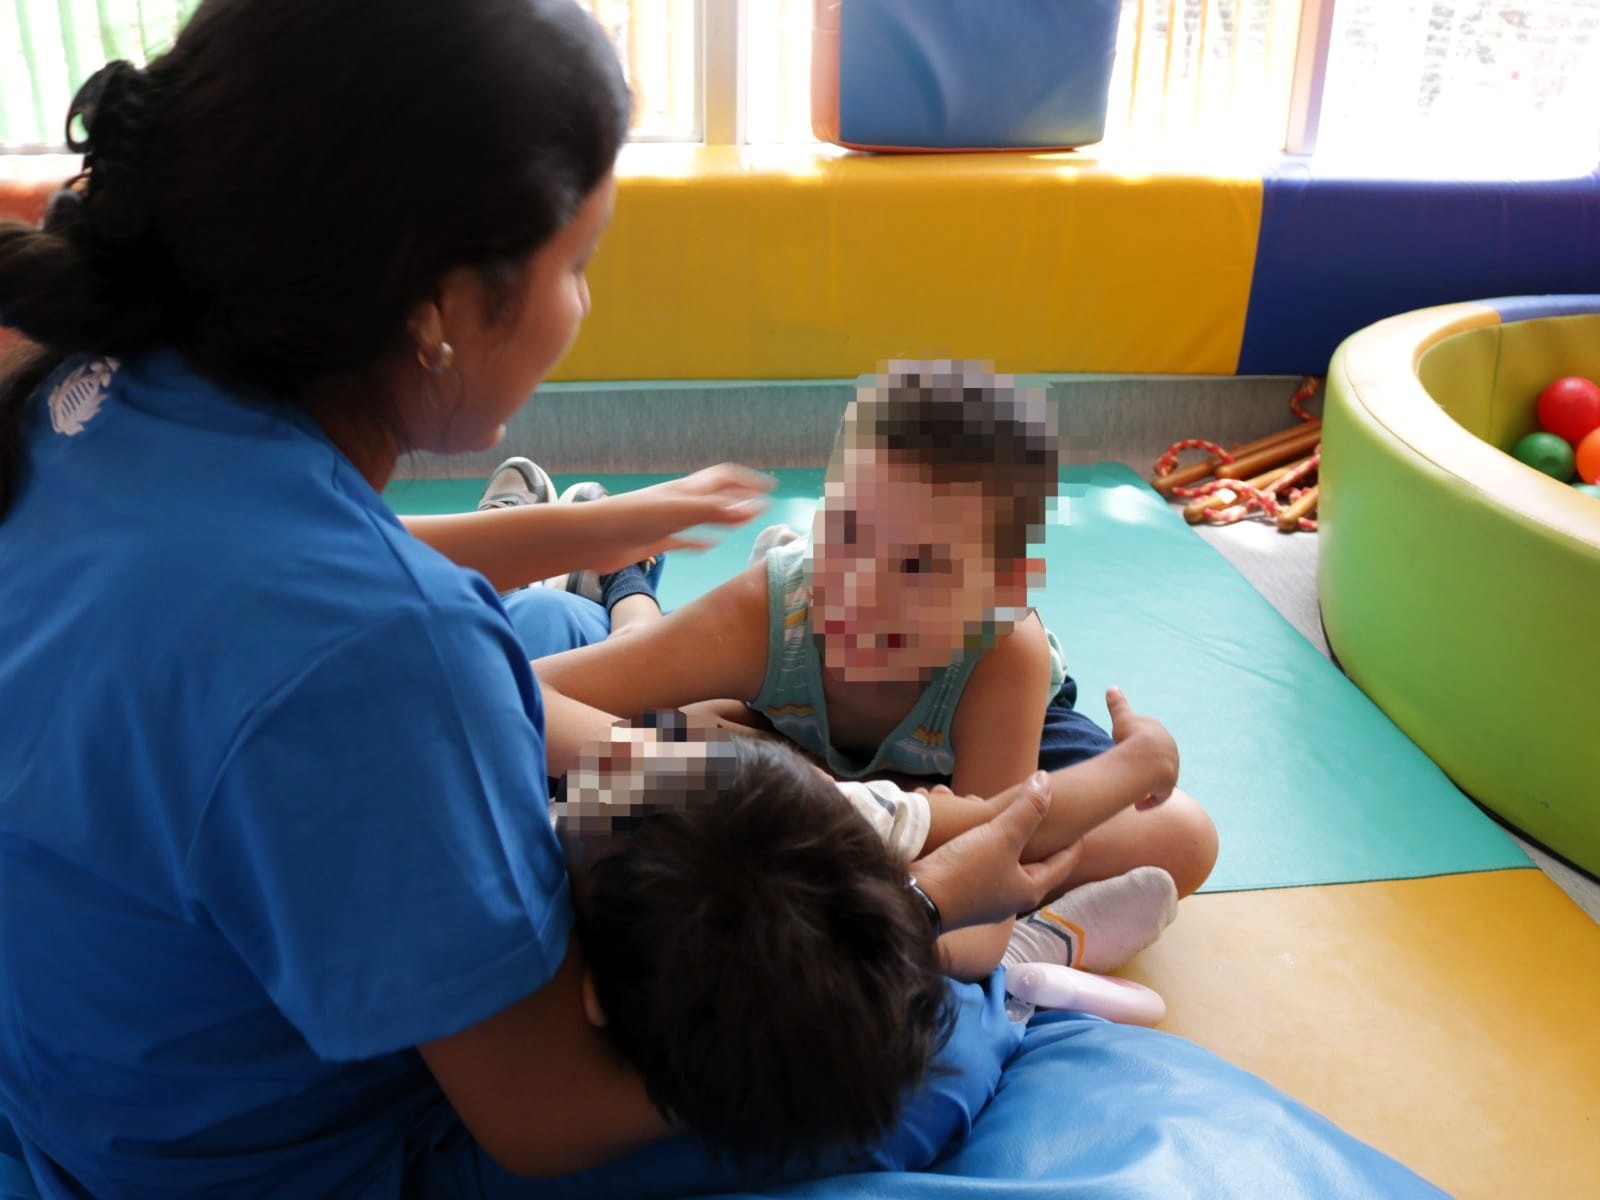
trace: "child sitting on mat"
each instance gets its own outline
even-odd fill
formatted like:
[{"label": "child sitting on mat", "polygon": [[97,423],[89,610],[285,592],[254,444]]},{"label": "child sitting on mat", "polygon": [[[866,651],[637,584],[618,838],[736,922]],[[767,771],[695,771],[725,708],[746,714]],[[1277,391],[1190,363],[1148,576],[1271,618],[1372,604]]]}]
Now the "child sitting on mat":
[{"label": "child sitting on mat", "polygon": [[[535,661],[538,678],[567,696],[608,712],[628,714],[732,697],[747,702],[750,717],[799,743],[837,776],[948,777],[957,794],[994,796],[1039,768],[1054,770],[1102,754],[1113,739],[1075,709],[1076,689],[1054,640],[1028,605],[1029,586],[1042,580],[1042,563],[1027,552],[1039,540],[1058,481],[1057,439],[1041,394],[964,362],[895,363],[861,390],[845,414],[809,541],[770,529],[757,544],[766,551],[743,573],[690,604],[619,639]],[[1146,864],[1162,867],[1183,896],[1203,883],[1216,857],[1216,831],[1202,808],[1181,791],[1157,809],[1122,811],[1085,837],[1074,883],[1114,878]],[[1009,922],[958,933],[945,946],[953,964],[997,959],[1012,937]],[[1058,961],[1072,950],[1040,944],[1037,959]]]},{"label": "child sitting on mat", "polygon": [[[578,927],[586,951],[585,1010],[640,1072],[660,1111],[735,1158],[785,1157],[866,1146],[895,1124],[903,1097],[919,1083],[946,1034],[949,1018],[939,956],[940,912],[911,866],[964,831],[1003,818],[1017,791],[987,801],[942,789],[909,793],[886,781],[838,783],[776,739],[734,735],[671,709],[614,729],[582,752],[552,810],[570,870]],[[1111,694],[1115,748],[1094,759],[1028,782],[1048,790],[1054,802],[1024,847],[1018,835],[1007,857],[1055,865],[1088,829],[1129,804],[1166,798],[1176,781],[1178,751],[1165,729]],[[1088,966],[1109,970],[1155,939],[1173,914],[1172,880],[1157,867],[1071,891],[1053,916]],[[966,891],[991,896],[993,873],[963,862],[955,874]],[[1037,957],[1021,925],[1005,955],[1009,965]],[[976,962],[968,955],[963,974],[986,977],[999,961]]]}]

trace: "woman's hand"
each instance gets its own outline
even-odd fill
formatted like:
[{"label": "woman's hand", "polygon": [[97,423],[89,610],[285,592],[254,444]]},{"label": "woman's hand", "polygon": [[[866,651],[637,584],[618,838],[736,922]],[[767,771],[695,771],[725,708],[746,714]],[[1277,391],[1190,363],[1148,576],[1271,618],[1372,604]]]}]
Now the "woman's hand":
[{"label": "woman's hand", "polygon": [[713,544],[711,539],[683,536],[699,525],[736,526],[746,524],[766,508],[766,496],[775,484],[773,477],[732,464],[722,464],[676,479],[584,505],[595,524],[591,527],[592,549],[586,556],[588,568],[605,572],[675,549],[704,549]]},{"label": "woman's hand", "polygon": [[910,871],[939,908],[944,931],[996,922],[1036,909],[1063,889],[1082,849],[1078,841],[1040,860],[1024,864],[1019,857],[1052,803],[1049,776],[1041,771],[996,798],[996,816],[962,833],[910,865]]},{"label": "woman's hand", "polygon": [[479,572],[501,593],[560,573],[588,569],[607,573],[670,549],[708,546],[706,541],[680,536],[699,525],[735,526],[746,523],[764,509],[773,478],[729,463],[644,489],[581,504],[534,504],[477,512],[401,518],[412,534],[456,563]]}]

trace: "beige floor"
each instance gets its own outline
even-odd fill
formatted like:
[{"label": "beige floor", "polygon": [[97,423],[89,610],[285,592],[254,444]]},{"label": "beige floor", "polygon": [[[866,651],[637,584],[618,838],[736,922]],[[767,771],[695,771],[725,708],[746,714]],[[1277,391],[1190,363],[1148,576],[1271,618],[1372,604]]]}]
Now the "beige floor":
[{"label": "beige floor", "polygon": [[1524,868],[1416,879],[1201,895],[1185,900],[1176,924],[1126,968],[1125,975],[1156,988],[1169,1003],[1163,1030],[1190,1038],[1269,1081],[1462,1200],[1592,1200],[1600,1194],[1600,1141],[1593,1126],[1600,1107],[1600,1041],[1593,1036],[1593,1016],[1600,1001],[1600,941],[1592,921],[1537,870]]},{"label": "beige floor", "polygon": [[[1325,655],[1329,653],[1318,614],[1316,585],[1317,537],[1312,533],[1280,534],[1274,527],[1258,522],[1244,522],[1227,527],[1196,526],[1202,537],[1222,553],[1293,626]],[[1593,919],[1600,923],[1600,883],[1518,838],[1537,865]]]}]

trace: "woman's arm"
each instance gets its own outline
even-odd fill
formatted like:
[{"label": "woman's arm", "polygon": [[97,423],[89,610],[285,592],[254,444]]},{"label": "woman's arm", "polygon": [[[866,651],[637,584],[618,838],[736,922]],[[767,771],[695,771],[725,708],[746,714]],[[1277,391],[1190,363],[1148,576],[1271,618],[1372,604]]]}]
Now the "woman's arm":
[{"label": "woman's arm", "polygon": [[1037,861],[1022,861],[1023,850],[1053,806],[1053,797],[1044,772],[1037,772],[984,805],[982,814],[973,809],[974,824],[939,847],[925,846],[921,857],[910,864],[910,873],[939,906],[945,932],[1005,921],[1019,912],[1029,912],[1061,892],[1076,866],[1082,846],[1076,841]]},{"label": "woman's arm", "polygon": [[752,698],[758,694],[765,676],[768,643],[766,566],[763,561],[679,610],[630,632],[627,637],[612,639],[537,660],[532,664],[538,679],[568,697],[598,709],[627,716],[654,709],[679,707],[699,701],[731,697]]},{"label": "woman's arm", "polygon": [[668,549],[703,548],[709,543],[679,535],[703,523],[733,526],[745,524],[766,507],[763,497],[773,484],[770,477],[725,463],[680,479],[583,504],[538,504],[478,512],[401,518],[411,533],[453,561],[482,573],[499,592],[572,570],[612,571]]},{"label": "woman's arm", "polygon": [[456,1034],[418,1046],[420,1054],[469,1132],[497,1164],[519,1176],[555,1176],[592,1167],[666,1135],[672,1130],[647,1097],[642,1079],[585,1016],[582,997],[583,957],[575,936],[556,975],[536,992],[499,1013]]}]

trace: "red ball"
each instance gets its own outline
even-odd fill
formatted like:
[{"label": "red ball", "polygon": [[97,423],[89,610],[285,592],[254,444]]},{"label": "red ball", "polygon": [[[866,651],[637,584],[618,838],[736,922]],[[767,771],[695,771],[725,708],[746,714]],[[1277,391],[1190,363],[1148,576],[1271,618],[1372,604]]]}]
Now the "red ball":
[{"label": "red ball", "polygon": [[1562,377],[1549,384],[1539,396],[1537,412],[1540,426],[1547,431],[1559,435],[1575,446],[1600,425],[1600,386],[1585,377]]},{"label": "red ball", "polygon": [[1575,457],[1578,473],[1585,482],[1591,484],[1600,483],[1600,428],[1596,428],[1587,435],[1578,446]]}]

